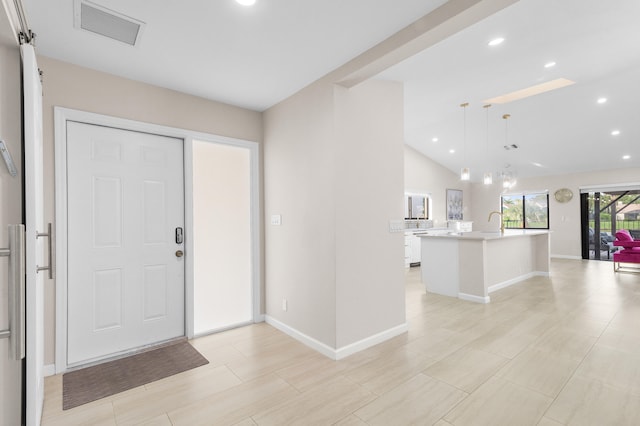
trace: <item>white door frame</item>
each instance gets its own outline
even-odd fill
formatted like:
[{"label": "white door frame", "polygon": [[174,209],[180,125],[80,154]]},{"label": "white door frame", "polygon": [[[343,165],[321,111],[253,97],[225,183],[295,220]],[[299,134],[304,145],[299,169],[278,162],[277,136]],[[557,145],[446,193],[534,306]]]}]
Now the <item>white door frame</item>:
[{"label": "white door frame", "polygon": [[194,292],[193,257],[189,255],[193,250],[193,241],[190,237],[193,233],[193,140],[243,147],[250,149],[251,163],[251,230],[252,252],[252,302],[253,322],[262,322],[265,318],[260,312],[262,298],[260,290],[261,262],[260,239],[260,225],[259,144],[254,142],[188,130],[152,124],[60,107],[54,107],[55,144],[55,200],[56,304],[55,370],[57,374],[65,372],[67,368],[67,194],[67,146],[66,121],[73,121],[184,139],[185,226],[185,333],[188,338],[194,337],[194,327],[193,296]]}]

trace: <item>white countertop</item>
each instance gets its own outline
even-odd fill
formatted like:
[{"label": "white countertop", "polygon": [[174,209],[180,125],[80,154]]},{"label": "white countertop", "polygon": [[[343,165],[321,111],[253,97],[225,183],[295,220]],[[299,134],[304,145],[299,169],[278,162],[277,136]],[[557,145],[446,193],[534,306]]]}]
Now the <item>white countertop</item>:
[{"label": "white countertop", "polygon": [[445,232],[450,231],[452,230],[444,227],[439,228],[435,228],[431,227],[433,228],[408,228],[404,229],[405,234],[421,234],[427,232],[435,233],[440,232]]},{"label": "white countertop", "polygon": [[545,230],[523,230],[509,229],[504,231],[504,235],[499,231],[484,231],[462,232],[455,232],[448,230],[439,230],[435,231],[426,230],[423,232],[415,232],[414,234],[419,237],[424,238],[452,239],[473,240],[493,240],[518,237],[527,237],[537,235],[547,234],[551,231]]}]

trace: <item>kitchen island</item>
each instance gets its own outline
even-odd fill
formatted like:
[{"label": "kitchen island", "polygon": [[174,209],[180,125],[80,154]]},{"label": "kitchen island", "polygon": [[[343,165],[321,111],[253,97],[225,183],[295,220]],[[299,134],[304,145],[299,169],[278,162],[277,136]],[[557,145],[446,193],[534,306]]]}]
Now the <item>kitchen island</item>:
[{"label": "kitchen island", "polygon": [[455,297],[465,300],[483,303],[490,303],[489,293],[534,276],[549,276],[550,268],[550,233],[546,230],[508,230],[504,231],[484,232],[480,231],[460,233],[452,232],[428,232],[417,234],[421,239],[421,278],[428,292]]}]

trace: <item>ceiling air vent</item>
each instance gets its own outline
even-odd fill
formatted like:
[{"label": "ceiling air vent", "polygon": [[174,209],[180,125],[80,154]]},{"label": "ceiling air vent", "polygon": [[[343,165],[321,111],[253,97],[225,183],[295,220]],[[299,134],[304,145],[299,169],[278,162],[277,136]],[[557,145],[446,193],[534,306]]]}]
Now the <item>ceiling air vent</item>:
[{"label": "ceiling air vent", "polygon": [[100,35],[134,46],[139,42],[141,34],[145,24],[141,21],[132,18],[104,7],[88,1],[79,0],[75,0],[74,15],[74,27]]}]

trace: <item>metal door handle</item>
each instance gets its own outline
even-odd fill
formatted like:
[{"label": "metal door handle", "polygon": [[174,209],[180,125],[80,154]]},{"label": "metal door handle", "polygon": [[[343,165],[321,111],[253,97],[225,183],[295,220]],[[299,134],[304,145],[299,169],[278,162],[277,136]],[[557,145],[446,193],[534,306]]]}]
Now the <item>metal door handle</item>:
[{"label": "metal door handle", "polygon": [[15,360],[20,360],[24,358],[25,346],[25,314],[24,310],[25,290],[25,254],[24,250],[25,230],[24,225],[9,225],[9,248],[0,249],[0,256],[9,257],[8,279],[9,313],[9,330],[0,330],[0,338],[10,338],[10,350],[13,355]]},{"label": "metal door handle", "polygon": [[48,270],[48,279],[54,279],[53,272],[53,253],[52,249],[53,247],[53,243],[52,224],[48,222],[48,231],[45,233],[36,232],[36,238],[44,237],[48,238],[48,266],[41,267],[36,265],[36,271],[38,272]]},{"label": "metal door handle", "polygon": [[184,253],[182,250],[177,250],[175,253],[176,257],[183,257]]}]

